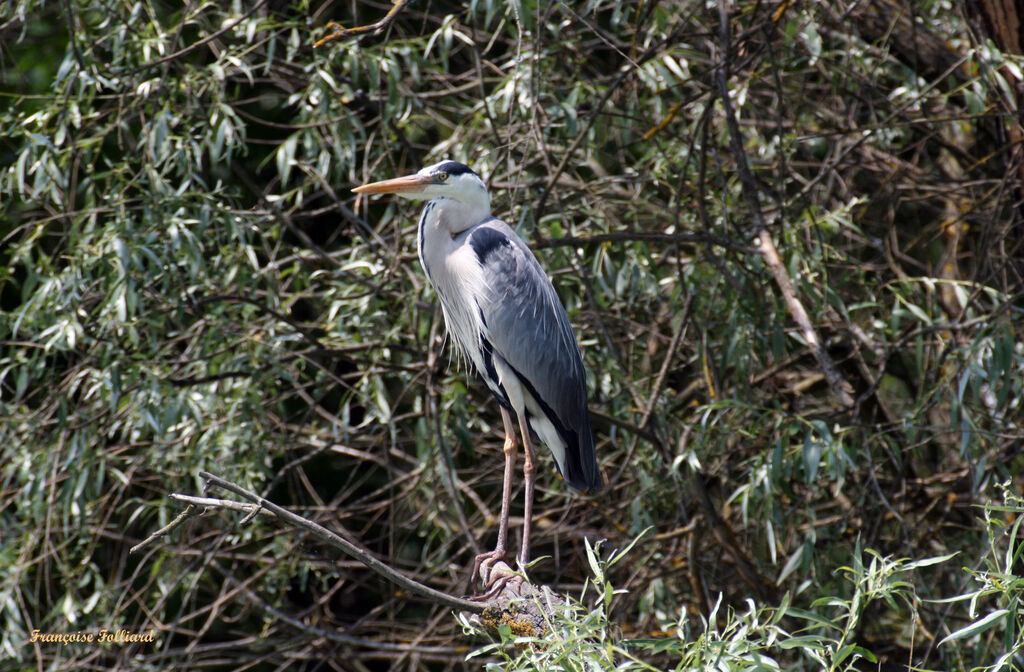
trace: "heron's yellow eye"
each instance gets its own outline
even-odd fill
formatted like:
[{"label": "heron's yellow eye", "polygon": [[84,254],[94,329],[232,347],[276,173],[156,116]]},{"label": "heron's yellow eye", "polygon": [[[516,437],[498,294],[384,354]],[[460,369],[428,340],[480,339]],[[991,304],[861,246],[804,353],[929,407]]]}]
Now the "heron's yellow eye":
[{"label": "heron's yellow eye", "polygon": [[447,181],[448,177],[448,173],[444,172],[439,172],[436,176],[437,180],[442,183]]}]

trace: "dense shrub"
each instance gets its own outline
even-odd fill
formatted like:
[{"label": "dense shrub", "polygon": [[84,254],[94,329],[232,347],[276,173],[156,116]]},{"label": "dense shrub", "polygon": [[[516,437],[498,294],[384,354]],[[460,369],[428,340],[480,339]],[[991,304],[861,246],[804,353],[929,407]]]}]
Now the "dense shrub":
[{"label": "dense shrub", "polygon": [[[484,0],[404,4],[383,29],[314,46],[332,19],[350,27],[384,19],[389,3],[13,1],[0,6],[0,452],[0,666],[13,669],[478,668],[482,661],[511,668],[626,669],[1017,669],[1024,668],[1021,608],[1022,340],[1020,57],[985,20],[985,2],[732,3],[730,50],[722,47],[716,3],[603,0],[575,3]],[[467,594],[471,557],[492,544],[500,490],[501,421],[488,392],[452,357],[436,303],[415,258],[416,206],[390,200],[356,201],[350,186],[408,172],[446,156],[470,163],[491,185],[495,210],[533,246],[564,301],[583,347],[605,490],[590,498],[570,493],[544,458],[536,506],[533,577],[581,599],[552,635],[521,649],[470,638],[449,611],[411,598],[307,537],[259,518],[243,528],[227,513],[197,518],[138,554],[127,550],[179,514],[169,492],[196,492],[201,468],[219,474],[358,540],[400,569],[452,594]],[[788,277],[854,403],[830,386],[762,256],[714,76],[723,62],[758,200]],[[103,630],[156,631],[156,644],[96,645],[31,642],[32,634]],[[606,560],[650,528],[628,554]]]}]

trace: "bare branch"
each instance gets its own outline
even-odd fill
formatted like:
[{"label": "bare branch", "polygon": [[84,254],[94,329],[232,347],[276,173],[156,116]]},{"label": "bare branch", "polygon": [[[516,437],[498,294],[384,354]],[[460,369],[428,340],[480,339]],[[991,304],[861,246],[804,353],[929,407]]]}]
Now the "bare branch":
[{"label": "bare branch", "polygon": [[348,37],[350,37],[372,32],[376,34],[381,32],[394,21],[398,14],[411,0],[395,0],[394,5],[380,21],[374,23],[347,29],[343,28],[340,24],[332,21],[327,24],[328,28],[334,31],[313,44],[314,48],[318,48],[332,41]]},{"label": "bare branch", "polygon": [[156,67],[179,58],[235,29],[238,25],[250,17],[265,4],[265,0],[259,0],[246,12],[234,20],[221,27],[221,29],[173,53],[148,63],[139,66],[130,71],[127,75],[134,75],[145,70]]},{"label": "bare branch", "polygon": [[724,237],[702,232],[674,233],[673,234],[647,231],[624,231],[586,236],[570,236],[548,239],[539,239],[532,242],[531,247],[536,249],[558,247],[592,245],[607,242],[642,241],[669,243],[690,243],[708,245],[716,245],[739,253],[756,253],[759,248],[741,244]]},{"label": "bare branch", "polygon": [[390,581],[411,592],[448,607],[476,613],[484,612],[485,604],[451,596],[416,581],[390,567],[376,558],[371,552],[352,543],[324,527],[275,504],[236,484],[201,470],[198,475],[210,484],[232,492],[246,499],[280,519],[308,531],[323,541],[361,562],[367,567]]},{"label": "bare branch", "polygon": [[800,329],[804,338],[818,362],[832,391],[846,409],[853,406],[852,386],[840,375],[810,320],[794,288],[769,231],[760,207],[757,187],[748,165],[741,141],[741,133],[732,106],[728,89],[730,41],[727,2],[719,4],[720,18],[720,59],[716,69],[716,79],[730,138],[730,143],[743,193],[759,238],[759,249],[779,288],[790,312]]},{"label": "bare branch", "polygon": [[129,549],[129,553],[133,554],[151,545],[160,538],[168,534],[190,518],[198,515],[193,505],[190,505],[183,511],[172,521],[152,534],[144,540]]},{"label": "bare branch", "polygon": [[[236,484],[201,470],[198,475],[210,485],[216,486],[247,499],[250,503],[173,493],[169,496],[176,501],[187,503],[189,507],[172,522],[133,548],[133,552],[151,544],[194,515],[197,507],[217,508],[246,513],[243,525],[260,513],[272,514],[279,519],[305,530],[357,560],[384,578],[408,591],[447,607],[480,616],[471,617],[492,632],[497,632],[498,624],[508,624],[523,634],[538,635],[545,631],[555,608],[566,603],[550,587],[531,583],[502,561],[482,571],[482,578],[486,584],[491,584],[490,577],[495,576],[495,590],[475,601],[451,596],[418,582],[378,560],[372,552],[343,538],[317,523],[285,509]],[[299,622],[273,610],[283,620],[297,627],[306,627]]]}]

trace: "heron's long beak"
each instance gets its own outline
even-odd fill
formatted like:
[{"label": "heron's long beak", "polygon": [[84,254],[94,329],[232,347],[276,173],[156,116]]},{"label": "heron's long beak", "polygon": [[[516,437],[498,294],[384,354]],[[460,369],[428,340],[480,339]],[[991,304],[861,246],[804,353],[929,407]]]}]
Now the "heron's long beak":
[{"label": "heron's long beak", "polygon": [[361,194],[370,194],[393,193],[399,194],[422,191],[423,188],[432,183],[432,180],[428,177],[424,177],[417,174],[376,182],[356,187],[352,189],[353,192]]}]

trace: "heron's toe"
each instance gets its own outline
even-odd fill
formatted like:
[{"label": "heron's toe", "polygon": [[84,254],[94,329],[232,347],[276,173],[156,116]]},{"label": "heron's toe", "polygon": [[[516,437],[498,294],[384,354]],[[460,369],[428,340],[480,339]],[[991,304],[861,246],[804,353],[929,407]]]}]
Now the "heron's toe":
[{"label": "heron's toe", "polygon": [[493,567],[495,563],[503,561],[506,554],[505,550],[500,548],[489,552],[480,554],[475,557],[473,569],[471,576],[471,584],[475,584],[478,577],[483,578],[485,585],[488,583],[488,578],[492,572]]},{"label": "heron's toe", "polygon": [[518,573],[500,558],[484,557],[480,565],[480,576],[484,592],[472,598],[475,601],[489,601],[504,592],[509,587],[517,594],[521,594],[523,585],[527,582],[523,574]]}]

